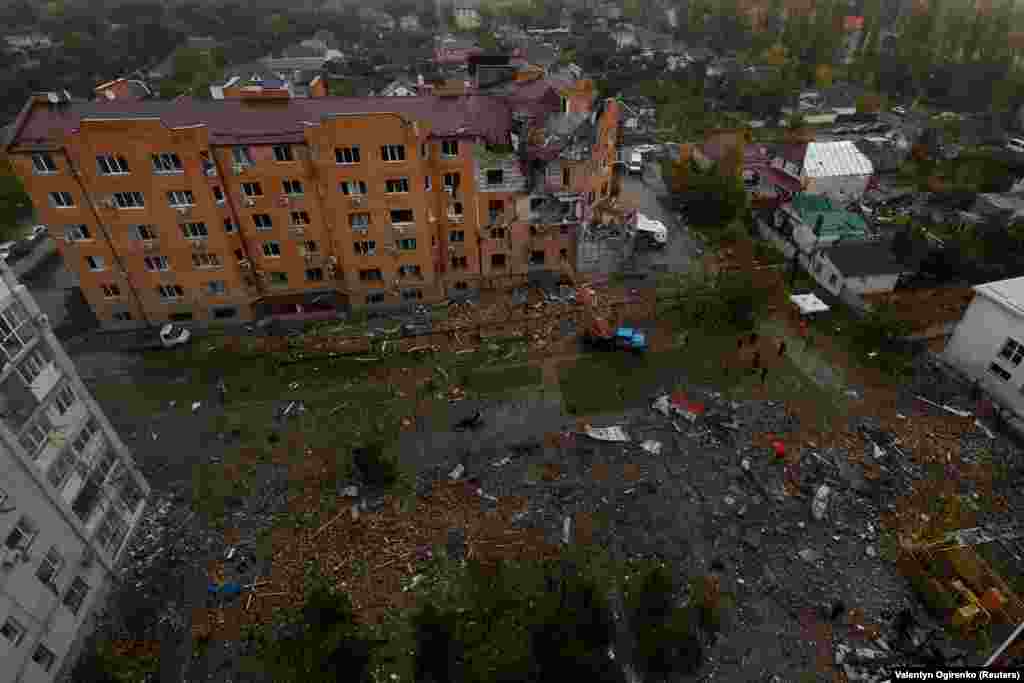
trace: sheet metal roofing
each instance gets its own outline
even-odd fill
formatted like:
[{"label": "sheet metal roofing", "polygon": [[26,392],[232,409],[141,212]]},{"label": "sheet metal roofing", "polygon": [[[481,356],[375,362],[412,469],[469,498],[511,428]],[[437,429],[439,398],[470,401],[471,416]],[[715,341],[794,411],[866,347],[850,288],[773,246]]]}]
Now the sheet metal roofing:
[{"label": "sheet metal roofing", "polygon": [[209,126],[211,144],[230,144],[286,142],[301,142],[306,122],[314,123],[332,115],[383,113],[395,113],[428,123],[434,136],[482,137],[492,144],[506,144],[512,125],[511,107],[503,98],[468,95],[448,98],[431,97],[297,98],[271,105],[253,104],[233,99],[202,101],[187,99],[178,101],[106,102],[71,103],[66,109],[60,110],[41,105],[34,105],[14,137],[13,144],[46,144],[54,128],[70,133],[79,128],[84,119],[109,119],[157,118],[170,129],[202,125]]},{"label": "sheet metal roofing", "polygon": [[814,178],[841,176],[871,175],[874,171],[873,165],[869,158],[856,147],[853,141],[837,141],[833,142],[812,142],[808,144],[804,160],[803,171],[804,175]]},{"label": "sheet metal roofing", "polygon": [[1021,316],[1024,316],[1024,277],[1019,277],[981,284],[974,287],[975,292],[1000,304]]}]

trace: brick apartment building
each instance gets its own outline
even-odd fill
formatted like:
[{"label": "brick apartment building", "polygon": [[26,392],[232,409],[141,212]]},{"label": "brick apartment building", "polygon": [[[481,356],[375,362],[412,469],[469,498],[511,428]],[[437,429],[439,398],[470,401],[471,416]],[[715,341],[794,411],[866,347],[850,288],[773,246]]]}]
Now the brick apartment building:
[{"label": "brick apartment building", "polygon": [[478,80],[417,97],[335,98],[238,97],[215,101],[72,102],[57,94],[33,96],[19,115],[6,150],[69,269],[78,274],[84,295],[106,327],[130,327],[166,321],[249,320],[266,315],[330,316],[342,307],[389,306],[441,299],[515,275],[572,269],[577,225],[588,218],[591,205],[610,194],[620,109],[614,100],[596,100],[592,82],[518,75],[500,64],[474,70]]}]

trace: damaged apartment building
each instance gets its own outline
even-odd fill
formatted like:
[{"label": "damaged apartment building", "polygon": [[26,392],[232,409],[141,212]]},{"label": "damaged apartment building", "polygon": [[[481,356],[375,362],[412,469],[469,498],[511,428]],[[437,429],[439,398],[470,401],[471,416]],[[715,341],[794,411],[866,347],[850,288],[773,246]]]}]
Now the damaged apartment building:
[{"label": "damaged apartment building", "polygon": [[567,79],[511,64],[508,57],[474,58],[468,79],[440,84],[421,96],[367,98],[240,96],[214,101],[71,102],[59,94],[36,95],[28,101],[16,121],[6,150],[69,269],[78,275],[83,293],[105,327],[131,327],[171,320],[199,323],[278,316],[329,317],[351,308],[399,306],[439,300],[483,287],[503,287],[540,272],[561,273],[574,268],[576,234],[597,201],[610,194],[619,116],[618,103],[596,98],[592,81]]}]

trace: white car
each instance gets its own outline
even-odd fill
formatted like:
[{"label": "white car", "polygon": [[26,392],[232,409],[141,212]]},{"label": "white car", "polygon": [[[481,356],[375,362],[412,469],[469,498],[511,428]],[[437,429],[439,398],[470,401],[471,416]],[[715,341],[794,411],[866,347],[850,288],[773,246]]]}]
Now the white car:
[{"label": "white car", "polygon": [[12,250],[17,243],[13,241],[8,241],[0,244],[0,257],[6,262],[10,255]]},{"label": "white car", "polygon": [[166,348],[170,348],[187,343],[190,339],[191,335],[190,331],[180,326],[169,323],[162,327],[159,334],[162,345]]},{"label": "white car", "polygon": [[1006,147],[1007,150],[1019,153],[1024,153],[1024,139],[1016,138],[1012,138],[1006,141]]}]

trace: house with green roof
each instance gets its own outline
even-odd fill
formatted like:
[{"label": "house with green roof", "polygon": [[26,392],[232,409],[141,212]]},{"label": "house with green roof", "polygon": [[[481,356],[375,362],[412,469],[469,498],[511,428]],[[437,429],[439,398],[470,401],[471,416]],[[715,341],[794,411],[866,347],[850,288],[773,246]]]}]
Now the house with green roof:
[{"label": "house with green roof", "polygon": [[822,195],[798,193],[789,204],[780,208],[782,222],[788,217],[792,228],[791,237],[803,253],[808,253],[815,249],[831,246],[841,241],[866,241],[869,236],[867,223],[862,216],[835,207],[830,199]]}]

